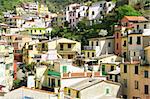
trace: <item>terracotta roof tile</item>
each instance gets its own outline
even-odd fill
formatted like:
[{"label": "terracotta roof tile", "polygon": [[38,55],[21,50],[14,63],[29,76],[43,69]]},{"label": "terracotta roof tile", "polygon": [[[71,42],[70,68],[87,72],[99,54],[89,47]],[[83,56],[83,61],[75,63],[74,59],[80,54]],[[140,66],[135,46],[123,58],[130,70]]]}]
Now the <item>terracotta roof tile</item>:
[{"label": "terracotta roof tile", "polygon": [[126,18],[130,21],[148,21],[145,17],[141,16],[125,16],[125,18]]}]

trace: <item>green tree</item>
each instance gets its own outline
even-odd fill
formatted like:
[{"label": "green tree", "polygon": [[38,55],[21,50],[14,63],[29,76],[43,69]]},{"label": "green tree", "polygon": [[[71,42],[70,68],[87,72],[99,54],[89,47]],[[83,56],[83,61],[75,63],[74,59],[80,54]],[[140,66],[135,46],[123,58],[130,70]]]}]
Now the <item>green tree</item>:
[{"label": "green tree", "polygon": [[13,81],[13,86],[15,89],[20,87],[21,80],[17,79]]},{"label": "green tree", "polygon": [[116,17],[117,19],[121,19],[125,16],[141,16],[142,15],[139,11],[135,10],[132,6],[128,5],[123,5],[125,6],[120,6],[120,7],[116,9]]}]

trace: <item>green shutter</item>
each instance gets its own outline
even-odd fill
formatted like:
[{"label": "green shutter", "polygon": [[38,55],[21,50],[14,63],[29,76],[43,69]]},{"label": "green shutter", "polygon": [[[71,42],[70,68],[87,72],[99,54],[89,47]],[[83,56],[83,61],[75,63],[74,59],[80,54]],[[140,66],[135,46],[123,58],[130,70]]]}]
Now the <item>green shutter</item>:
[{"label": "green shutter", "polygon": [[67,71],[67,66],[63,66],[63,73],[66,73]]},{"label": "green shutter", "polygon": [[102,75],[106,75],[105,69],[105,65],[102,65]]}]

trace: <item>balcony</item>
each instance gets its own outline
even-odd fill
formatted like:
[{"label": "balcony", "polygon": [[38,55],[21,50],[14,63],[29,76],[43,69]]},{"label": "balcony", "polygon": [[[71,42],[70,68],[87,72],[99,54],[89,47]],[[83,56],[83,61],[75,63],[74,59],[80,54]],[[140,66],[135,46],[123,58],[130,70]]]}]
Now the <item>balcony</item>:
[{"label": "balcony", "polygon": [[100,47],[98,46],[84,46],[84,50],[95,50]]},{"label": "balcony", "polygon": [[131,30],[127,31],[127,34],[142,34],[144,31],[140,29],[141,30]]},{"label": "balcony", "polygon": [[62,75],[58,72],[57,72],[49,70],[48,73],[49,77],[50,76],[60,77]]}]

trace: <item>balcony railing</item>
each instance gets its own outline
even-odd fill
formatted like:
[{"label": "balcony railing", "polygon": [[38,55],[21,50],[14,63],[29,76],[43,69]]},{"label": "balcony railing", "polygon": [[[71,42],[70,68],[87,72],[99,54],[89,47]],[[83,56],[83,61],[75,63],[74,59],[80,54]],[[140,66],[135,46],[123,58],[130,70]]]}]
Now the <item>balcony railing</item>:
[{"label": "balcony railing", "polygon": [[97,50],[95,49],[99,46],[84,46],[84,50]]}]

